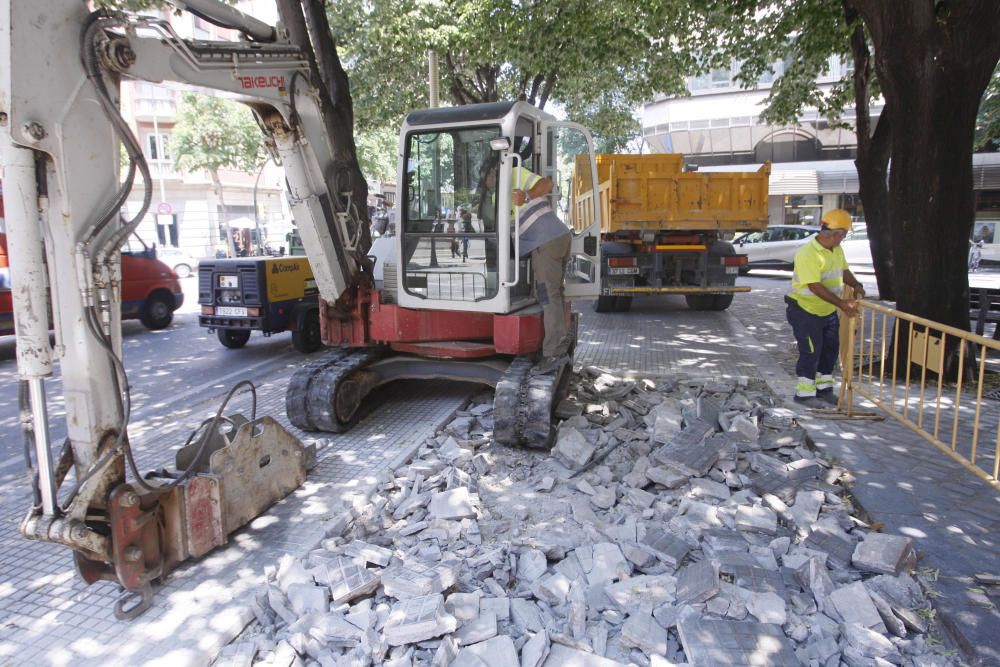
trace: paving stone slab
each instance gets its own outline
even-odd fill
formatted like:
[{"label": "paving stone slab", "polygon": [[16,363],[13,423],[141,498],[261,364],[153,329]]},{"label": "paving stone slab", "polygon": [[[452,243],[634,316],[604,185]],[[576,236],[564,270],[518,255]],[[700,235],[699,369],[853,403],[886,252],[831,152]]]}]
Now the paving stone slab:
[{"label": "paving stone slab", "polygon": [[648,529],[640,544],[648,549],[655,557],[672,569],[677,569],[690,550],[688,544],[665,530],[658,528]]},{"label": "paving stone slab", "polygon": [[719,592],[719,583],[720,585],[718,572],[713,564],[706,560],[689,564],[679,571],[676,586],[676,597],[679,603],[694,603],[706,601]]},{"label": "paving stone slab", "polygon": [[390,645],[395,646],[418,642],[455,631],[457,624],[456,619],[445,612],[443,595],[433,594],[402,600],[393,606],[383,631],[386,640]]},{"label": "paving stone slab", "polygon": [[801,667],[801,663],[795,653],[793,645],[777,625],[754,622],[705,619],[687,619],[677,622],[678,633],[688,664],[693,667]]},{"label": "paving stone slab", "polygon": [[878,533],[869,533],[855,548],[851,560],[852,564],[860,570],[885,574],[899,574],[908,560],[912,551],[913,540],[907,537]]},{"label": "paving stone slab", "polygon": [[851,563],[855,547],[854,543],[842,537],[833,531],[823,526],[818,526],[810,532],[802,543],[803,547],[827,553],[830,564],[842,569],[847,568]]}]

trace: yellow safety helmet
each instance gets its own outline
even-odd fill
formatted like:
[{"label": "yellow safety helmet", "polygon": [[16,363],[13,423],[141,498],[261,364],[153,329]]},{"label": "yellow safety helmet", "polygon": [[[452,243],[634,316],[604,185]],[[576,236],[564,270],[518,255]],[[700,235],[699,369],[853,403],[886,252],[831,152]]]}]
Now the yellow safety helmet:
[{"label": "yellow safety helmet", "polygon": [[851,231],[852,221],[850,214],[846,211],[842,209],[832,209],[824,214],[821,219],[821,224],[824,229]]}]

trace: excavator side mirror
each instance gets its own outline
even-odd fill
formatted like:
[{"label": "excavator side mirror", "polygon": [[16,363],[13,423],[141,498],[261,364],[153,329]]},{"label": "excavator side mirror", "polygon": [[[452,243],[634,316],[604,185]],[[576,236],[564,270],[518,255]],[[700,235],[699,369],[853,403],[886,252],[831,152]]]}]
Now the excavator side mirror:
[{"label": "excavator side mirror", "polygon": [[509,150],[511,146],[510,140],[506,137],[497,137],[490,140],[490,148],[494,151],[502,151]]}]

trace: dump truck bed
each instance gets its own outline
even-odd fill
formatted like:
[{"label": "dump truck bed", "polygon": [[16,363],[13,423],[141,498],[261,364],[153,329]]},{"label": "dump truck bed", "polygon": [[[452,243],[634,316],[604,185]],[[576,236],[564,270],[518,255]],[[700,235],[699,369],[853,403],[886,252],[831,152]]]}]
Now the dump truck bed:
[{"label": "dump truck bed", "polygon": [[[756,172],[684,172],[682,154],[658,154],[636,155],[602,154],[596,156],[598,172],[598,194],[601,199],[602,233],[611,233],[628,230],[729,231],[763,230],[768,225],[768,182],[770,163],[766,163]],[[578,164],[573,189],[574,226],[579,230],[587,226],[593,210],[589,203],[593,188],[586,165]]]}]

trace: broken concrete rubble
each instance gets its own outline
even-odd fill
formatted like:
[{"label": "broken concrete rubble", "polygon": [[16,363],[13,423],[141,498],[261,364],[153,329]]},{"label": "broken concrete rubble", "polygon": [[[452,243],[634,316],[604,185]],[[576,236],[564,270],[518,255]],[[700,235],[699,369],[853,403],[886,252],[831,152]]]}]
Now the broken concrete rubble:
[{"label": "broken concrete rubble", "polygon": [[504,666],[739,665],[931,664],[925,604],[911,575],[912,547],[906,539],[869,532],[846,514],[840,470],[812,453],[791,412],[774,407],[774,398],[762,387],[699,382],[622,380],[585,369],[561,409],[567,415],[552,453],[508,449],[492,443],[492,397],[484,393],[417,451],[415,460],[380,482],[370,499],[348,517],[303,561],[287,558],[267,573],[267,585],[253,598],[257,652],[240,652],[256,664],[291,664]]}]

